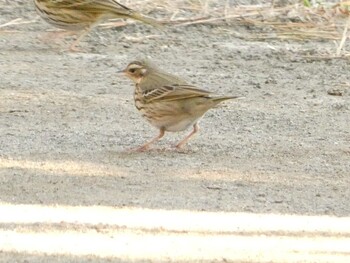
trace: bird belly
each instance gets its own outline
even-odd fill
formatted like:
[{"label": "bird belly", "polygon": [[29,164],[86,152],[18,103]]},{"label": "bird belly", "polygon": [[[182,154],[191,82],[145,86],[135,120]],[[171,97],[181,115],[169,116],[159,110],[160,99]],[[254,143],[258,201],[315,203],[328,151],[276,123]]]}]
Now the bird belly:
[{"label": "bird belly", "polygon": [[181,110],[183,109],[175,104],[171,103],[159,103],[161,104],[154,103],[152,107],[146,107],[140,110],[145,118],[154,126],[160,129],[164,129],[166,131],[173,132],[177,132],[185,130],[197,122],[203,115],[197,115]]},{"label": "bird belly", "polygon": [[192,126],[202,117],[205,111],[203,110],[194,110],[190,108],[192,107],[187,107],[177,101],[163,101],[146,103],[142,100],[138,90],[136,90],[134,95],[135,103],[136,108],[138,109],[144,118],[146,118],[149,123],[159,129],[163,129],[170,132],[176,132],[183,131]]},{"label": "bird belly", "polygon": [[197,122],[198,122],[199,118],[184,118],[180,120],[177,120],[177,122],[169,123],[167,124],[169,125],[164,125],[166,131],[175,132],[183,131],[192,126]]}]

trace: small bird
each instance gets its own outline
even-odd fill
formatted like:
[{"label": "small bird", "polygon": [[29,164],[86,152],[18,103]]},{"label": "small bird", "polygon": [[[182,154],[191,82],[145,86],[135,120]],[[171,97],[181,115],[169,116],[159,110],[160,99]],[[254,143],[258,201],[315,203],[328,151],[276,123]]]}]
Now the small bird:
[{"label": "small bird", "polygon": [[148,149],[150,145],[156,142],[163,137],[166,131],[173,132],[182,131],[193,125],[193,131],[176,145],[178,149],[185,145],[190,138],[199,130],[198,122],[208,110],[214,107],[221,102],[226,100],[239,98],[235,96],[212,96],[211,92],[205,90],[199,89],[194,86],[188,84],[180,78],[171,74],[162,71],[145,61],[133,61],[123,70],[119,73],[123,73],[133,81],[136,85],[134,95],[135,106],[141,113],[151,124],[159,129],[159,135],[135,150],[140,151],[144,151]]},{"label": "small bird", "polygon": [[145,16],[121,4],[114,0],[34,0],[35,7],[40,16],[47,22],[59,28],[71,31],[83,31],[72,44],[69,50],[77,51],[77,45],[88,32],[96,25],[105,20],[115,18],[130,18],[157,27],[161,27],[161,24],[157,20]]}]

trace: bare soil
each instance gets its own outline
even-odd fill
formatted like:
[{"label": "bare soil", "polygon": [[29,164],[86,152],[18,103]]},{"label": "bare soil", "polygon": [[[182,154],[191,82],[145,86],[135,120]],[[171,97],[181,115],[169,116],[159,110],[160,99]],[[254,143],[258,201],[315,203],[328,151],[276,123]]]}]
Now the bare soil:
[{"label": "bare soil", "polygon": [[[38,204],[48,206],[100,206],[176,210],[280,214],[350,216],[350,112],[349,85],[350,63],[345,59],[311,59],[304,56],[316,50],[336,50],[333,42],[309,41],[255,41],[237,37],[252,29],[230,23],[219,25],[168,26],[163,32],[138,23],[116,28],[96,28],[80,43],[84,52],[71,53],[64,50],[69,44],[69,38],[65,42],[43,41],[51,27],[39,19],[35,22],[0,28],[0,200],[2,204]],[[159,132],[144,120],[133,105],[133,83],[116,72],[137,58],[147,58],[166,71],[179,75],[201,88],[225,95],[239,95],[245,98],[228,102],[222,106],[207,113],[200,123],[200,132],[181,153],[173,149],[173,145],[190,132],[169,133],[147,153],[129,153],[125,150],[141,145]],[[37,17],[30,1],[24,3],[0,1],[0,25],[21,16],[26,22]],[[2,262],[12,262],[9,258],[21,260],[24,255],[4,254]],[[26,262],[39,262],[35,256],[30,256]],[[330,95],[332,90],[340,90],[341,96]],[[74,257],[67,256],[62,262],[75,261]],[[55,257],[46,262],[55,262]]]}]

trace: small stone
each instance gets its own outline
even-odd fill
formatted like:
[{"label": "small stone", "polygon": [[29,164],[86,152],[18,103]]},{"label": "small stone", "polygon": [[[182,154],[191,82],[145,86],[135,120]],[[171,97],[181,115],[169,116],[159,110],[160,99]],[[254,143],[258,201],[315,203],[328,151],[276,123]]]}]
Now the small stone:
[{"label": "small stone", "polygon": [[328,90],[327,93],[328,95],[337,96],[343,96],[344,92],[345,91],[338,88],[332,88]]}]

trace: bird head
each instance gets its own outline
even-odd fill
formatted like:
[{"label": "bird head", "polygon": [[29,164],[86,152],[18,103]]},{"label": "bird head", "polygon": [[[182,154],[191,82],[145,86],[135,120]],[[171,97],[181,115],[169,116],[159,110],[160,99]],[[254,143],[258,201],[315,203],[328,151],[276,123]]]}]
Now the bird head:
[{"label": "bird head", "polygon": [[141,61],[132,61],[134,62],[129,63],[127,67],[119,73],[123,73],[132,80],[136,83],[137,83],[147,74],[149,69],[148,68],[146,63]]}]

